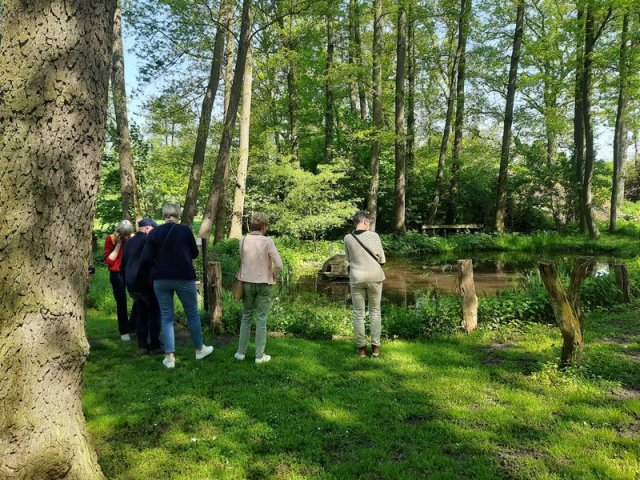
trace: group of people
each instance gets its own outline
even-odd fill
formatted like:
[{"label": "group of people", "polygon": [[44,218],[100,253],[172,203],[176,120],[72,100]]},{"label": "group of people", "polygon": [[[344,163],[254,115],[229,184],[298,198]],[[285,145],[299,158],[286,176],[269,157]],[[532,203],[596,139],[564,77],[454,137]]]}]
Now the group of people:
[{"label": "group of people", "polygon": [[[122,220],[115,233],[105,238],[104,253],[116,304],[119,332],[123,341],[131,340],[130,333],[136,331],[138,354],[164,353],[163,365],[168,368],[175,368],[174,293],[178,296],[183,306],[195,352],[195,359],[202,360],[213,352],[213,347],[203,344],[202,327],[197,305],[196,278],[193,261],[200,254],[190,227],[179,224],[180,210],[177,205],[169,204],[162,209],[164,223],[159,226],[153,219],[146,217],[138,221],[136,234],[130,221]],[[270,362],[271,356],[265,353],[267,333],[267,321],[273,289],[283,264],[273,240],[267,236],[268,216],[257,211],[250,218],[250,232],[241,239],[239,248],[241,265],[237,278],[242,282],[242,315],[236,360],[245,361],[252,324],[255,316],[255,364]],[[360,211],[353,218],[354,230],[344,237],[346,257],[350,267],[349,274],[352,297],[352,316],[359,357],[367,356],[367,339],[365,331],[366,305],[369,310],[372,358],[380,356],[381,317],[380,304],[384,274],[382,267],[386,260],[380,239],[376,233],[369,230],[370,220],[368,213]],[[127,314],[127,290],[134,301],[130,317]]]}]

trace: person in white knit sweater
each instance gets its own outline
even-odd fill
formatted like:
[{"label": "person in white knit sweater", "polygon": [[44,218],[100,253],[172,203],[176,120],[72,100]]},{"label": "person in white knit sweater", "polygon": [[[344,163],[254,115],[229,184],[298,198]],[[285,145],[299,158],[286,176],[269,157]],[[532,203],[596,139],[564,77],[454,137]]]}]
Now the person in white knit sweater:
[{"label": "person in white knit sweater", "polygon": [[355,230],[344,237],[346,259],[349,263],[349,273],[352,302],[352,315],[354,330],[358,347],[358,354],[361,358],[367,355],[367,342],[365,330],[365,306],[368,301],[371,341],[372,347],[371,351],[372,357],[380,356],[381,314],[380,306],[382,291],[382,286],[385,276],[382,267],[386,260],[379,236],[374,232],[369,230],[370,224],[370,218],[368,212],[358,211],[353,218],[353,222]]}]

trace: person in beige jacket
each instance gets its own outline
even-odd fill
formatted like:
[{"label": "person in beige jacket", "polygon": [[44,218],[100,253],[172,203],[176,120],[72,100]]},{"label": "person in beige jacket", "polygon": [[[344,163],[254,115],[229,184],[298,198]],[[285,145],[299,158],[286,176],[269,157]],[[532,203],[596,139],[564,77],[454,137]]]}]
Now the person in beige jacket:
[{"label": "person in beige jacket", "polygon": [[234,356],[238,360],[244,360],[249,340],[252,320],[254,313],[256,323],[255,346],[255,363],[259,364],[271,361],[271,356],[264,353],[266,342],[266,327],[272,293],[272,287],[276,282],[278,274],[284,264],[272,239],[266,236],[268,225],[268,217],[263,213],[257,212],[252,215],[250,223],[250,233],[243,237],[240,242],[241,267],[239,277],[243,285],[242,314],[238,349]]}]

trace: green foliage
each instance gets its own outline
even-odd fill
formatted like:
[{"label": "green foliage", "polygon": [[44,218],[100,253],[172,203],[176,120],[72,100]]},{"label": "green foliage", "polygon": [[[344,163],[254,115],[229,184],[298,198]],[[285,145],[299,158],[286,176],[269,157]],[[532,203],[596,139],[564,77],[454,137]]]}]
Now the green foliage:
[{"label": "green foliage", "polygon": [[298,238],[314,238],[323,237],[327,231],[342,226],[355,211],[354,201],[337,187],[346,174],[346,163],[322,166],[318,167],[318,173],[313,173],[302,169],[289,159],[279,157],[259,164],[249,172],[248,183],[248,206],[250,211],[263,211],[270,216],[270,228],[275,234],[288,235]]}]

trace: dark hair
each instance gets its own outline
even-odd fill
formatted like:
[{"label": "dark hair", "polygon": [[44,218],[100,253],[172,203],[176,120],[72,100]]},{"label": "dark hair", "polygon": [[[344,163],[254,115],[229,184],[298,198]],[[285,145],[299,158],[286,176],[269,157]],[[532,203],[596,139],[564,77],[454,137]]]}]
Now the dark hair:
[{"label": "dark hair", "polygon": [[354,227],[355,227],[363,221],[365,220],[370,221],[370,217],[369,212],[365,211],[358,211],[353,217],[353,223]]}]

